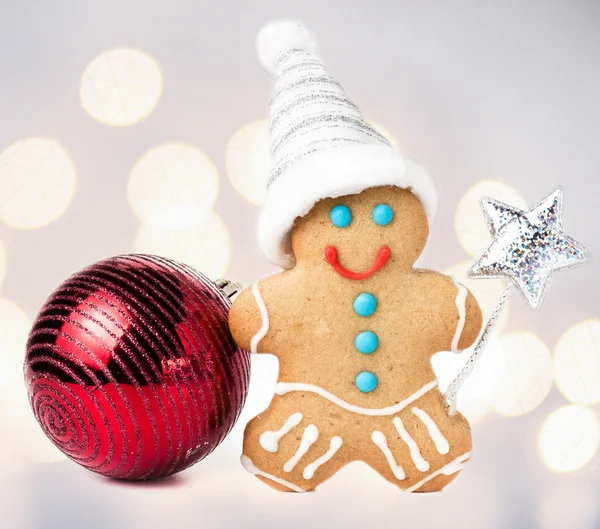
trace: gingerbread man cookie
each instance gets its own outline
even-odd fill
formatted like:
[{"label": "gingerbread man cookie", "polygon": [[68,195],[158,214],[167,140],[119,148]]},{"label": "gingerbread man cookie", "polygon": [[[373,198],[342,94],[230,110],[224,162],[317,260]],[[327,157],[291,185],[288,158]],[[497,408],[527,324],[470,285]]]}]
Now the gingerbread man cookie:
[{"label": "gingerbread man cookie", "polygon": [[481,328],[481,313],[477,302],[464,286],[441,274],[412,268],[425,244],[435,205],[434,187],[428,174],[419,166],[396,153],[387,140],[365,122],[360,113],[315,55],[313,39],[302,27],[292,23],[280,23],[266,28],[259,36],[260,58],[277,74],[271,117],[272,167],[267,199],[260,220],[259,242],[267,257],[287,270],[256,282],[235,299],[228,321],[236,343],[250,352],[274,354],[279,359],[279,378],[270,408],[249,422],[245,430],[242,463],[246,469],[277,489],[300,492],[313,489],[351,461],[364,461],[391,482],[406,491],[437,491],[452,481],[470,456],[471,438],[468,422],[458,413],[450,416],[430,363],[432,355],[443,350],[459,351],[473,344]]}]

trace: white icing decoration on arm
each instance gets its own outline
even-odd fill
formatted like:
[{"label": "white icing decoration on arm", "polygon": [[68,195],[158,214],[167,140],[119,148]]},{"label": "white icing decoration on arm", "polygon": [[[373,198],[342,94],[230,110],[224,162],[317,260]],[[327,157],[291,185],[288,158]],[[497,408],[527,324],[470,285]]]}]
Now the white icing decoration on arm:
[{"label": "white icing decoration on arm", "polygon": [[457,288],[457,295],[455,301],[459,316],[459,319],[451,345],[451,351],[455,353],[459,352],[458,348],[458,344],[464,328],[466,317],[466,302],[468,291],[465,286],[461,284],[452,278],[453,282]]},{"label": "white icing decoration on arm", "polygon": [[439,454],[448,454],[450,449],[449,444],[447,440],[440,431],[437,425],[431,417],[423,410],[414,406],[411,412],[415,415],[423,422],[426,427],[431,438]]},{"label": "white icing decoration on arm", "polygon": [[387,439],[383,433],[379,431],[373,431],[371,438],[374,443],[383,453],[386,458],[389,465],[395,477],[399,480],[403,480],[407,477],[402,467],[396,463],[395,459],[387,443]]},{"label": "white icing decoration on arm", "polygon": [[303,416],[301,412],[297,412],[288,417],[285,423],[280,430],[274,431],[267,431],[262,434],[259,441],[260,444],[263,449],[269,452],[274,453],[278,451],[280,439],[289,432],[302,421]]},{"label": "white icing decoration on arm", "polygon": [[261,329],[252,337],[251,341],[250,352],[253,353],[257,353],[258,345],[267,333],[269,329],[269,317],[267,308],[258,287],[258,282],[255,282],[251,288],[260,312],[262,321]]},{"label": "white icing decoration on arm", "polygon": [[262,471],[255,466],[250,458],[243,454],[240,459],[242,465],[250,474],[267,478],[272,481],[284,486],[290,489],[295,492],[306,492],[305,490],[293,484],[282,479]]},{"label": "white icing decoration on arm", "polygon": [[430,480],[441,474],[446,475],[451,475],[461,470],[464,466],[464,462],[470,458],[470,452],[468,452],[458,457],[443,467],[432,473],[426,477],[409,488],[404,491],[407,492],[413,492],[417,490]]},{"label": "white icing decoration on arm", "polygon": [[438,380],[433,380],[405,399],[394,405],[383,408],[366,408],[351,404],[346,402],[322,388],[311,384],[301,383],[288,383],[280,382],[275,385],[275,393],[280,396],[294,391],[303,391],[315,393],[322,397],[347,410],[355,413],[370,416],[383,416],[392,415],[397,413],[418,399],[437,386]]},{"label": "white icing decoration on arm", "polygon": [[309,449],[317,440],[319,436],[318,428],[314,425],[310,424],[305,429],[298,448],[294,456],[285,463],[283,468],[285,472],[291,472],[302,457],[307,453]]},{"label": "white icing decoration on arm", "polygon": [[411,457],[417,469],[422,472],[426,472],[430,469],[430,465],[423,457],[419,449],[417,444],[405,428],[402,421],[399,417],[394,417],[393,423],[401,438],[408,447],[410,452]]},{"label": "white icing decoration on arm", "polygon": [[325,463],[331,459],[340,448],[343,443],[342,438],[338,436],[333,436],[330,441],[330,447],[328,451],[319,458],[312,463],[306,466],[303,472],[303,478],[308,480],[314,476],[316,470]]}]

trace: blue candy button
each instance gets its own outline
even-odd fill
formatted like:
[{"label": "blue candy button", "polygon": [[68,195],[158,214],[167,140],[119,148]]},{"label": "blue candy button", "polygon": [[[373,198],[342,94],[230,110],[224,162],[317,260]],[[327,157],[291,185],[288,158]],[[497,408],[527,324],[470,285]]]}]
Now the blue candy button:
[{"label": "blue candy button", "polygon": [[376,298],[372,294],[368,293],[360,293],[356,298],[354,302],[354,309],[357,314],[363,317],[367,317],[371,315],[375,312],[377,304]]},{"label": "blue candy button", "polygon": [[371,354],[377,349],[378,345],[378,337],[374,332],[370,331],[365,331],[358,334],[355,339],[355,346],[358,351],[363,354]]},{"label": "blue candy button", "polygon": [[386,226],[392,221],[393,217],[393,211],[389,205],[385,204],[379,204],[373,209],[372,213],[372,217],[375,223],[381,226]]},{"label": "blue candy button", "polygon": [[363,371],[356,376],[355,383],[358,390],[364,393],[369,393],[376,389],[378,382],[376,375],[371,372],[367,371]]},{"label": "blue candy button", "polygon": [[352,221],[352,214],[350,210],[347,206],[343,205],[337,205],[331,209],[330,214],[330,219],[333,225],[339,228],[344,228],[350,225]]}]

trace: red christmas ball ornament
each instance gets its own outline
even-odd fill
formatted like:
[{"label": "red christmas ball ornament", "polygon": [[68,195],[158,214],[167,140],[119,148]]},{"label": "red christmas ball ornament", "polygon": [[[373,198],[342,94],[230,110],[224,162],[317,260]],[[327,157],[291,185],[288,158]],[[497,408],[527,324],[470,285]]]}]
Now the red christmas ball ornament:
[{"label": "red christmas ball ornament", "polygon": [[27,344],[25,375],[31,407],[41,427],[53,443],[72,460],[90,470],[108,477],[135,480],[158,478],[182,471],[210,454],[231,430],[245,402],[249,379],[249,356],[233,342],[226,322],[231,302],[217,285],[186,265],[163,258],[144,255],[125,255],[101,261],[73,275],[56,289],[43,306],[33,325]]}]

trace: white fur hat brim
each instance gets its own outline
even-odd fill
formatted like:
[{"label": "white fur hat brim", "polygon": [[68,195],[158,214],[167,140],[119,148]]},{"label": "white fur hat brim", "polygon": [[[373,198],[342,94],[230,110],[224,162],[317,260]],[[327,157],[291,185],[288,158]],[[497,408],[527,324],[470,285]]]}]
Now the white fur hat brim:
[{"label": "white fur hat brim", "polygon": [[403,157],[395,151],[385,146],[369,145],[354,145],[328,149],[315,153],[296,162],[284,177],[272,183],[260,217],[258,238],[260,247],[267,260],[284,269],[294,268],[296,262],[291,247],[291,230],[296,219],[307,214],[320,199],[357,194],[368,188],[391,185],[411,190],[419,199],[423,205],[430,225],[437,210],[437,193],[433,179],[420,165]]}]

